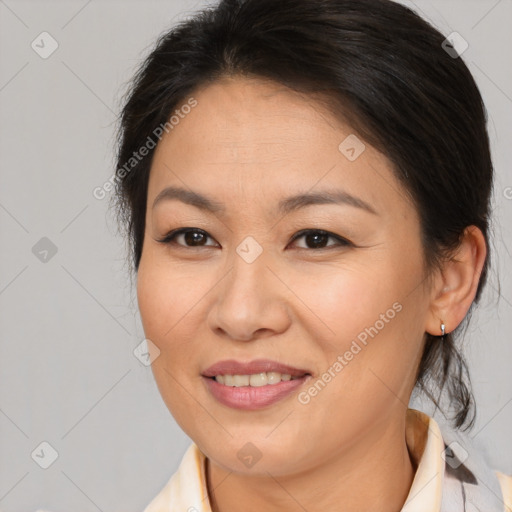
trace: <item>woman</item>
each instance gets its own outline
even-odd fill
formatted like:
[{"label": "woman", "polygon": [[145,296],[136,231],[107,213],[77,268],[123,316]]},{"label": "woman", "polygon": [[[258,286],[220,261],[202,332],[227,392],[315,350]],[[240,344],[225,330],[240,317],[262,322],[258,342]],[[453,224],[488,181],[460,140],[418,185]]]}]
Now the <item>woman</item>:
[{"label": "woman", "polygon": [[438,404],[435,387],[449,398],[455,427],[463,431],[473,426],[474,410],[466,364],[454,343],[486,281],[489,257],[489,204],[493,178],[485,111],[477,86],[457,51],[457,41],[447,39],[409,9],[388,0],[224,0],[162,36],[136,76],[122,114],[117,167],[117,206],[131,243],[140,311],[158,389],[175,420],[193,441],[175,475],[147,507],[145,512],[170,511],[231,512],[235,510],[455,511],[501,511],[511,506],[512,478],[486,467],[465,443],[447,442],[434,419],[408,406],[413,389],[423,390]]}]

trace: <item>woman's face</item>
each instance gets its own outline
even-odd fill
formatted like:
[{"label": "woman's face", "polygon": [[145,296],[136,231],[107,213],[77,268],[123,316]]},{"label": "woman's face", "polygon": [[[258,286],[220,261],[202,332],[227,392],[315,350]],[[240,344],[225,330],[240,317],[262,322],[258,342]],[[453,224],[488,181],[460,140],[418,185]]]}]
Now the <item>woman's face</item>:
[{"label": "woman's face", "polygon": [[[430,302],[424,279],[419,218],[392,171],[390,162],[379,151],[355,138],[350,129],[311,100],[270,82],[238,78],[222,80],[197,92],[167,134],[159,141],[150,172],[144,244],[138,275],[138,299],[145,335],[161,351],[151,366],[162,397],[181,428],[213,462],[231,471],[283,475],[306,470],[332,457],[340,457],[359,442],[378,443],[385,431],[403,424],[420,357]],[[248,387],[245,378],[236,381],[243,387],[228,387],[203,375],[214,364],[229,359],[244,363],[265,359],[293,367],[310,375],[291,382],[273,372],[267,385]],[[158,196],[168,187],[181,188],[190,200],[197,193],[212,202],[193,205],[170,194]],[[159,241],[178,228],[188,228],[166,243]],[[253,384],[264,384],[256,375]],[[267,366],[246,373],[259,373]]]}]

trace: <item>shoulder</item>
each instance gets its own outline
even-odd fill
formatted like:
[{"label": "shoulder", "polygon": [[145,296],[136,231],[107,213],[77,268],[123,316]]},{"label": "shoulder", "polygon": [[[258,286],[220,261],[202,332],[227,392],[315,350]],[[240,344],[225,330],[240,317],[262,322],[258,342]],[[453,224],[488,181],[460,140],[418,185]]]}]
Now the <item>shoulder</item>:
[{"label": "shoulder", "polygon": [[512,476],[506,475],[496,470],[496,474],[500,483],[503,495],[503,499],[505,506],[505,512],[512,512]]}]

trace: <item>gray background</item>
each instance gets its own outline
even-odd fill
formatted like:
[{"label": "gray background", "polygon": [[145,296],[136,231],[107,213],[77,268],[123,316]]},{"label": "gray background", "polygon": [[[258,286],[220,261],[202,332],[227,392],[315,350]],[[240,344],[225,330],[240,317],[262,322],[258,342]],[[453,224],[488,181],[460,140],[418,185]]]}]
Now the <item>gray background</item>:
[{"label": "gray background", "polygon": [[[177,426],[160,397],[149,368],[142,365],[132,353],[144,337],[137,311],[135,295],[124,263],[125,246],[108,211],[108,199],[96,200],[91,191],[105,182],[113,172],[114,129],[123,86],[159,34],[205,2],[168,1],[42,1],[0,0],[0,224],[1,242],[0,295],[0,511],[50,510],[55,511],[141,511],[174,473],[190,440]],[[407,3],[433,22],[446,35],[457,30],[470,44],[464,56],[480,87],[489,112],[489,126],[496,171],[493,271],[479,311],[475,314],[466,338],[479,418],[471,435],[493,467],[512,475],[512,388],[511,365],[512,291],[510,269],[512,202],[511,148],[512,80],[510,57],[512,46],[512,4],[510,0],[448,1],[418,0]],[[49,32],[60,46],[51,56],[44,60],[30,46],[43,30]],[[49,469],[42,469],[31,455],[46,440],[59,454]],[[36,253],[50,246],[48,238],[58,251],[54,254]]]}]

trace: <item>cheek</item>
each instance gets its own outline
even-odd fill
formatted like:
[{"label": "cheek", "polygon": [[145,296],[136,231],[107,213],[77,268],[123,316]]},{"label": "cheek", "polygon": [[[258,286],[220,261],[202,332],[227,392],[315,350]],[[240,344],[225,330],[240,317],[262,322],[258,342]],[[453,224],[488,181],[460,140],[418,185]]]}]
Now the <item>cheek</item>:
[{"label": "cheek", "polygon": [[149,262],[147,258],[142,257],[137,277],[137,296],[141,319],[146,337],[152,340],[161,349],[161,339],[165,333],[171,326],[170,322],[172,313],[175,309],[172,299],[161,273]]},{"label": "cheek", "polygon": [[[317,329],[315,338],[321,337],[333,344],[343,344],[343,340],[349,340],[377,320],[380,314],[391,308],[397,297],[396,284],[390,281],[391,273],[383,267],[369,264],[364,265],[338,266],[328,270],[320,267],[309,272],[306,280],[303,275],[292,278],[294,294],[307,306],[300,309],[309,317],[308,324]],[[306,315],[302,319],[306,321]]]},{"label": "cheek", "polygon": [[190,354],[192,346],[189,342],[191,335],[187,331],[187,314],[198,300],[199,293],[196,276],[195,286],[191,286],[187,276],[175,269],[171,271],[166,265],[162,265],[156,258],[152,258],[149,251],[142,257],[137,276],[137,298],[145,336],[158,347],[159,353],[152,363],[151,368],[159,391],[171,414],[184,431],[190,431],[190,412],[197,405],[189,392],[184,389],[190,389],[190,385],[184,386],[189,381],[191,368],[185,362],[194,362]]},{"label": "cheek", "polygon": [[335,382],[324,396],[326,400],[345,400],[356,402],[360,399],[369,400],[372,396],[378,401],[388,394],[391,398],[396,394],[402,396],[406,385],[410,384],[420,348],[423,299],[421,295],[421,274],[419,264],[405,262],[397,264],[400,260],[391,254],[386,258],[382,257],[370,264],[367,260],[365,265],[337,268],[330,272],[320,270],[306,280],[297,278],[294,282],[294,291],[308,307],[303,309],[302,325],[309,325],[311,339],[315,341],[315,349],[323,364],[316,369],[320,373],[328,371],[336,375]]},{"label": "cheek", "polygon": [[186,324],[184,320],[189,312],[206,292],[204,280],[198,277],[197,273],[192,272],[190,268],[182,270],[178,268],[170,267],[168,263],[162,263],[159,258],[155,257],[149,252],[142,257],[137,277],[137,295],[141,318],[146,337],[150,339],[162,350],[166,350],[172,340],[176,338],[173,334],[180,330],[180,338],[186,336],[181,331]]}]

